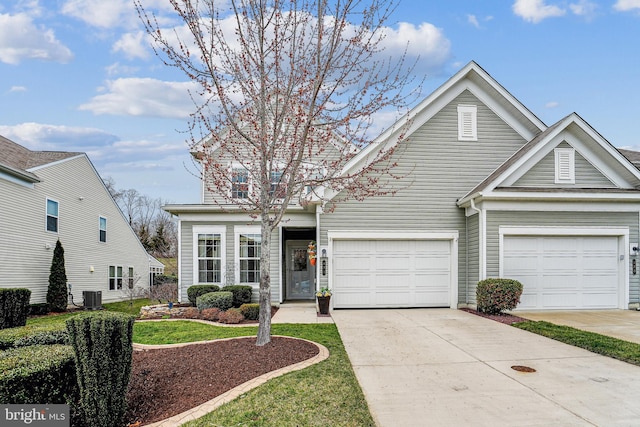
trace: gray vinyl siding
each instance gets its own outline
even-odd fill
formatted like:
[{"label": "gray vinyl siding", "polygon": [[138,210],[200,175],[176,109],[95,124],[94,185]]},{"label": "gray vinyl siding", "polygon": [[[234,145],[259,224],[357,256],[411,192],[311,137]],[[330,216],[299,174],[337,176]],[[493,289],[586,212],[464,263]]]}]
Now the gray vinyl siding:
[{"label": "gray vinyl siding", "polygon": [[[630,242],[640,242],[640,237],[638,233],[639,216],[638,212],[524,212],[520,211],[514,212],[506,212],[488,211],[487,216],[487,277],[497,277],[499,273],[499,226],[556,226],[579,227],[628,227]],[[638,303],[640,299],[640,274],[633,275],[630,260],[629,262],[630,292],[630,303]],[[629,256],[625,253],[627,260]]]},{"label": "gray vinyl siding", "polygon": [[475,304],[476,300],[475,291],[475,287],[479,279],[479,269],[480,265],[479,252],[479,215],[475,214],[467,218],[467,232],[468,238],[467,253],[468,265],[466,285],[466,300],[463,302],[470,304]]},{"label": "gray vinyl siding", "polygon": [[[67,281],[72,284],[73,300],[76,304],[82,305],[82,290],[102,291],[102,302],[120,301],[127,297],[120,291],[109,291],[108,274],[109,265],[122,266],[126,275],[129,267],[134,267],[134,274],[140,277],[137,286],[148,288],[150,259],[86,157],[82,155],[40,168],[33,171],[42,181],[29,188],[0,179],[0,189],[5,202],[0,205],[0,287],[26,287],[32,290],[31,303],[45,303],[54,245],[59,238],[64,250]],[[47,197],[59,202],[58,233],[47,232],[45,228]],[[107,218],[107,243],[99,242],[99,216]],[[150,260],[154,265],[158,261]]]},{"label": "gray vinyl siding", "polygon": [[[224,227],[225,235],[225,263],[234,273],[231,277],[227,277],[221,285],[235,284],[235,269],[236,262],[235,231],[235,226],[260,226],[259,222],[254,222],[245,214],[238,214],[236,219],[232,221],[215,221],[216,214],[202,214],[203,219],[198,221],[180,221],[181,236],[180,283],[180,293],[181,301],[188,301],[187,288],[192,285],[198,283],[194,270],[194,241],[193,230],[194,226],[205,226]],[[281,297],[280,292],[281,270],[279,262],[279,256],[280,228],[276,228],[272,234],[270,245],[271,253],[270,263],[271,293],[271,300],[278,303]],[[292,214],[285,217],[282,224],[288,227],[315,227],[315,214]],[[253,284],[254,290],[252,298],[257,303],[259,285]],[[223,265],[223,272],[226,266]]]},{"label": "gray vinyl siding", "polygon": [[[333,213],[323,214],[321,218],[321,246],[327,246],[326,231],[349,230],[419,230],[424,231],[455,230],[459,231],[459,266],[458,273],[460,302],[464,302],[466,279],[466,222],[464,210],[457,207],[456,201],[479,183],[524,144],[525,140],[499,117],[469,92],[465,91],[415,132],[398,149],[395,154],[398,166],[393,169],[394,174],[404,177],[399,181],[394,181],[389,185],[396,185],[399,191],[393,196],[378,196],[359,201],[353,200],[339,203]],[[477,105],[477,141],[458,141],[457,104],[468,104]],[[326,284],[325,278],[320,285]]]},{"label": "gray vinyl siding", "polygon": [[[615,185],[579,153],[575,151],[575,184],[555,184],[555,156],[553,150],[518,180],[514,184],[515,187],[555,187],[596,188],[615,188]],[[567,142],[563,142],[557,146],[560,148],[572,148]]]}]

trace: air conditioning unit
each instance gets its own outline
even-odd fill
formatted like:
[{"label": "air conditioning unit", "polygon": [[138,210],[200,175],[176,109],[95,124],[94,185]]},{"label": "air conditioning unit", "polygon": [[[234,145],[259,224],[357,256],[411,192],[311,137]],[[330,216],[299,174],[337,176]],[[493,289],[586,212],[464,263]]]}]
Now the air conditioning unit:
[{"label": "air conditioning unit", "polygon": [[86,310],[97,310],[102,309],[102,298],[101,291],[83,291],[83,298],[84,302],[83,304]]}]

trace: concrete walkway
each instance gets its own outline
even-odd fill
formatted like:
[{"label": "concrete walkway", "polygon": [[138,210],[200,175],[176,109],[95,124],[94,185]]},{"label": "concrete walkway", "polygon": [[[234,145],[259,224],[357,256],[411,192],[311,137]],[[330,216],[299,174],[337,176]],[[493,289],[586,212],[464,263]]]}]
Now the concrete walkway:
[{"label": "concrete walkway", "polygon": [[[334,310],[332,314],[376,422],[380,426],[631,426],[640,424],[640,368],[458,310],[444,309]],[[523,373],[511,368],[517,365],[534,368],[537,372]]]},{"label": "concrete walkway", "polygon": [[630,310],[591,310],[587,311],[532,311],[530,312],[522,311],[512,312],[516,315],[530,320],[539,321],[547,321],[551,323],[573,327],[579,329],[597,333],[640,344],[640,311]]},{"label": "concrete walkway", "polygon": [[288,302],[280,305],[278,310],[272,319],[272,324],[279,323],[333,323],[333,320],[331,316],[318,316],[316,304],[315,302]]}]

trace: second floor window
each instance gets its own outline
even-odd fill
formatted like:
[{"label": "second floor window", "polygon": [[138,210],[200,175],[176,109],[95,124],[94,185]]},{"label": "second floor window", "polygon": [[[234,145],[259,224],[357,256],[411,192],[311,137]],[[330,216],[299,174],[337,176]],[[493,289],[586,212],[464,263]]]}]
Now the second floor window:
[{"label": "second floor window", "polygon": [[48,231],[58,233],[59,206],[58,202],[47,198],[46,211],[46,230]]},{"label": "second floor window", "polygon": [[235,168],[232,170],[231,191],[231,197],[238,199],[243,199],[248,197],[249,183],[248,170],[241,168]]},{"label": "second floor window", "polygon": [[102,242],[106,242],[107,224],[107,219],[104,217],[100,217],[99,220],[99,241]]}]

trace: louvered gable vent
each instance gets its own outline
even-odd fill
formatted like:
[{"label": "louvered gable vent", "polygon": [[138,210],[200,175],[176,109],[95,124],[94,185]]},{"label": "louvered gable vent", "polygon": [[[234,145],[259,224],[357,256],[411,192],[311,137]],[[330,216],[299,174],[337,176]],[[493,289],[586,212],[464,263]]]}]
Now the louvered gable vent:
[{"label": "louvered gable vent", "polygon": [[572,148],[557,148],[554,150],[555,156],[555,183],[558,184],[568,184],[566,183],[575,184],[575,150]]},{"label": "louvered gable vent", "polygon": [[463,104],[457,106],[458,114],[458,140],[470,140],[474,141],[477,140],[477,107],[474,105],[461,105]]}]

